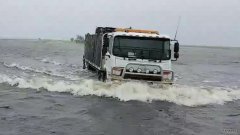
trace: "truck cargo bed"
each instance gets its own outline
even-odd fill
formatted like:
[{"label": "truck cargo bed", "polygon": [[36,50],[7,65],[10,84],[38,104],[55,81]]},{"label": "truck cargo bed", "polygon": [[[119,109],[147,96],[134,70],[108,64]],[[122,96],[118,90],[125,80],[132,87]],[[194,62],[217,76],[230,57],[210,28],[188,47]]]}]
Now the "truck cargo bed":
[{"label": "truck cargo bed", "polygon": [[91,64],[95,66],[99,69],[101,68],[102,56],[102,39],[103,41],[102,36],[104,35],[100,34],[92,34],[94,35],[87,34],[85,37],[85,44],[84,55],[84,59]]}]

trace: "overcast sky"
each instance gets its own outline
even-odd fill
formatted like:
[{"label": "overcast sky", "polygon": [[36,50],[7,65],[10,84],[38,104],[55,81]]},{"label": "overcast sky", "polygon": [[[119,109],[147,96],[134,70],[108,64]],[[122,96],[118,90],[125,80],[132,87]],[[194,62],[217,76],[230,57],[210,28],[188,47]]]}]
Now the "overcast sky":
[{"label": "overcast sky", "polygon": [[227,46],[240,46],[240,0],[0,0],[0,38],[44,38],[65,39],[69,39],[77,34],[83,35],[88,32],[93,33],[97,26],[130,27],[144,29],[148,29],[159,30],[161,34],[166,34],[173,37],[176,29],[179,16],[182,16],[178,38],[182,44],[193,45],[204,45]]}]

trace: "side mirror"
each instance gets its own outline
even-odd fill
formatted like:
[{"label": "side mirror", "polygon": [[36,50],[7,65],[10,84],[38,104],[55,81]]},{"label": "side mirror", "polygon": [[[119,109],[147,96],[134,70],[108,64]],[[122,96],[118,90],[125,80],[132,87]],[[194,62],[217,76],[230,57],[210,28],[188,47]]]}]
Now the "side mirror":
[{"label": "side mirror", "polygon": [[110,58],[110,53],[108,52],[104,55]]},{"label": "side mirror", "polygon": [[177,52],[174,53],[174,58],[177,59],[179,58],[179,53]]},{"label": "side mirror", "polygon": [[174,45],[174,51],[175,53],[179,52],[179,43],[177,41]]},{"label": "side mirror", "polygon": [[176,59],[171,61],[177,61],[177,60],[179,57],[179,43],[177,41],[174,45],[174,57]]}]

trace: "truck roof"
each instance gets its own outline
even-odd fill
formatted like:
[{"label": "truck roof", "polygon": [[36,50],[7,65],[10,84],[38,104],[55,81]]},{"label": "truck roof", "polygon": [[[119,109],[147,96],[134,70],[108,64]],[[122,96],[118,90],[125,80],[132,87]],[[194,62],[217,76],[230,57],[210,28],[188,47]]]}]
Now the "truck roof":
[{"label": "truck roof", "polygon": [[165,38],[170,39],[170,37],[166,35],[159,34],[159,32],[155,30],[151,30],[135,29],[130,28],[132,27],[128,28],[122,28],[106,27],[98,27],[97,26],[95,34],[96,33],[97,34],[106,34],[104,33],[112,34],[114,36],[120,35],[124,36],[128,36],[145,37],[161,38]]},{"label": "truck roof", "polygon": [[112,32],[112,36],[129,36],[142,37],[146,37],[159,38],[163,38],[170,39],[170,37],[169,36],[160,34],[161,35],[157,34],[152,34],[144,33],[130,32]]},{"label": "truck roof", "polygon": [[139,29],[125,28],[117,28],[116,27],[115,32],[130,32],[141,33],[154,34],[158,34],[159,36],[159,32],[154,30],[147,30]]}]

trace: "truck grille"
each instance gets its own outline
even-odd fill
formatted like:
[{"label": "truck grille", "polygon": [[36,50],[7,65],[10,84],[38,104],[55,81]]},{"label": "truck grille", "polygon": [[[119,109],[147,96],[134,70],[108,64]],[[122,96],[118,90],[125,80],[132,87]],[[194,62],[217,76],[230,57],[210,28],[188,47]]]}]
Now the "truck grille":
[{"label": "truck grille", "polygon": [[154,71],[155,69],[156,71],[155,75],[156,74],[160,75],[162,70],[160,66],[154,65],[136,64],[138,63],[129,63],[126,67],[126,71],[124,72],[131,73],[135,73],[150,74],[154,74]]}]

